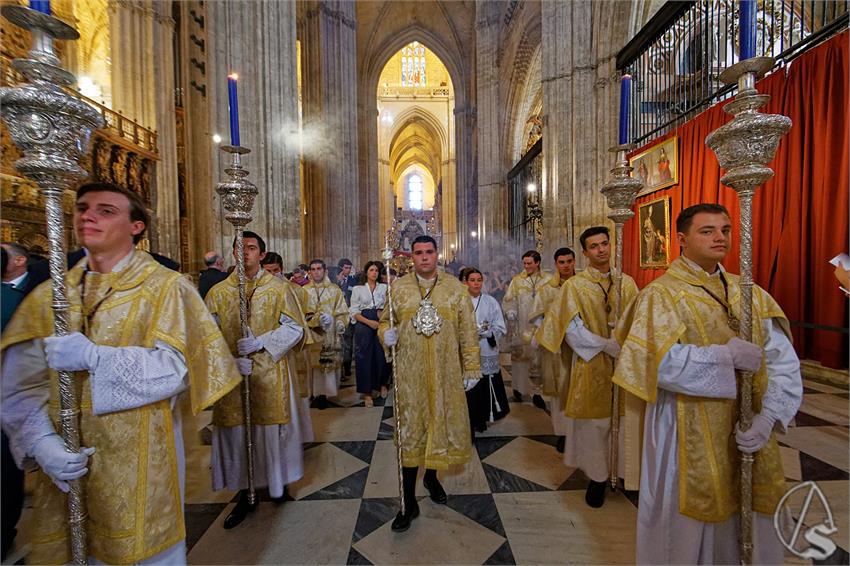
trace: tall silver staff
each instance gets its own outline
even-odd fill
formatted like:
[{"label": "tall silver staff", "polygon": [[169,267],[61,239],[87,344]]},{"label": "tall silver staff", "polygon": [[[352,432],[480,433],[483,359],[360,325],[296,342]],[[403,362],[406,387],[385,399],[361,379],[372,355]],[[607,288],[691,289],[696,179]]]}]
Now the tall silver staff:
[{"label": "tall silver staff", "polygon": [[[258,193],[257,187],[246,179],[248,172],[241,164],[241,155],[250,153],[250,149],[240,146],[222,146],[221,150],[231,155],[231,166],[224,170],[231,179],[217,184],[216,191],[221,197],[226,220],[232,224],[235,230],[236,269],[238,280],[240,324],[242,338],[248,337],[250,331],[248,323],[248,311],[246,293],[246,279],[244,261],[243,231],[245,226],[252,221],[252,211],[254,200]],[[253,506],[256,502],[256,496],[254,480],[254,461],[253,438],[250,396],[250,375],[243,377],[242,394],[248,478],[248,503]]]},{"label": "tall silver staff", "polygon": [[[399,489],[400,511],[402,515],[406,514],[402,466],[402,447],[399,390],[396,367],[396,346],[392,345],[390,349],[394,398],[394,412],[396,431],[397,466]],[[387,294],[386,301],[389,312],[389,324],[391,329],[395,329],[394,308],[392,298],[392,280],[390,270],[390,262],[393,257],[393,251],[397,248],[400,235],[397,230],[397,226],[394,222],[392,226],[387,232],[385,238],[384,260],[387,279]]]},{"label": "tall silver staff", "polygon": [[[616,304],[614,321],[619,320],[623,312],[622,302],[623,225],[635,215],[632,209],[637,194],[642,187],[642,182],[630,176],[633,169],[629,164],[625,154],[635,146],[624,143],[609,150],[617,155],[615,166],[610,170],[611,178],[601,189],[610,210],[608,216],[615,224],[615,249],[614,262],[611,270],[616,290]],[[616,490],[618,482],[619,434],[619,408],[620,388],[612,383],[612,397],[611,430],[609,449],[609,459],[610,463],[609,476],[612,490]]]},{"label": "tall silver staff", "polygon": [[[76,80],[72,74],[62,69],[53,47],[54,39],[76,40],[80,37],[76,30],[57,18],[22,6],[4,5],[1,13],[8,21],[31,32],[32,46],[27,58],[17,58],[11,64],[28,79],[30,83],[0,89],[0,104],[2,115],[14,143],[25,155],[15,163],[17,170],[38,185],[44,198],[49,252],[49,263],[53,294],[54,335],[65,336],[69,332],[68,303],[66,291],[66,247],[62,205],[63,192],[89,175],[80,165],[87,152],[92,130],[104,127],[104,122],[98,111],[81,100],[65,92],[64,88],[74,84]],[[61,433],[67,451],[79,453],[79,405],[74,387],[75,380],[72,372],[58,371]],[[87,560],[86,513],[82,486],[79,480],[69,481],[68,507],[71,554],[73,563],[84,564]]]},{"label": "tall silver staff", "polygon": [[[752,200],[758,187],[773,176],[773,170],[766,166],[774,157],[781,138],[792,126],[790,118],[780,115],[762,114],[757,110],[769,101],[771,96],[757,93],[755,81],[774,66],[774,59],[770,57],[755,57],[741,61],[725,70],[719,77],[726,84],[738,84],[738,92],[734,100],[726,105],[725,111],[735,117],[732,121],[722,126],[707,136],[705,142],[715,153],[722,169],[727,171],[720,181],[737,192],[740,206],[740,266],[742,319],[739,335],[743,340],[752,341],[752,245]],[[741,453],[741,476],[740,543],[742,564],[752,563],[752,469],[754,458],[752,454]],[[753,372],[740,371],[739,423],[745,431],[752,425]]]}]

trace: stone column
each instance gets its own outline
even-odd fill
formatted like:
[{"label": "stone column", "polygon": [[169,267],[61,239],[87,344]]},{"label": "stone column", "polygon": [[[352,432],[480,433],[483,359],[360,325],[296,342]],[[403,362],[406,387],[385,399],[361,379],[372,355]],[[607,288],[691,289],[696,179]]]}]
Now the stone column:
[{"label": "stone column", "polygon": [[[230,141],[226,76],[232,72],[238,73],[239,107],[241,144],[253,150],[243,158],[243,164],[250,172],[249,178],[260,191],[254,207],[253,222],[246,227],[265,238],[269,250],[281,254],[288,268],[301,261],[301,205],[299,175],[299,138],[296,71],[296,16],[294,3],[264,0],[248,2],[207,2],[207,98],[209,102],[211,135],[215,132],[220,134],[225,145]],[[221,227],[219,247],[227,254],[231,247],[233,230],[225,220],[216,194],[212,200]],[[229,158],[210,142],[211,161],[217,174],[212,180],[213,185],[225,177],[224,169],[229,165]]]},{"label": "stone column", "polygon": [[300,6],[299,23],[302,42],[302,71],[305,78],[302,96],[304,132],[311,143],[304,148],[305,235],[307,256],[321,258],[334,263],[342,257],[361,258],[359,232],[367,227],[361,226],[358,168],[356,26],[354,3],[344,0],[304,0]]},{"label": "stone column", "polygon": [[174,59],[173,48],[174,22],[171,16],[171,3],[152,0],[110,2],[110,35],[112,59],[112,92],[113,108],[144,126],[157,132],[158,156],[155,186],[151,196],[153,212],[152,224],[149,228],[152,250],[180,261],[177,140],[174,95]]},{"label": "stone column", "polygon": [[478,215],[477,176],[475,158],[477,152],[475,135],[476,123],[476,107],[458,100],[459,105],[455,107],[455,134],[457,157],[456,161],[457,183],[455,188],[456,194],[458,245],[459,252],[458,256],[460,260],[472,265],[478,265],[479,237],[471,237],[471,231],[478,231]]},{"label": "stone column", "polygon": [[[618,87],[610,85],[616,53],[626,41],[629,21],[629,4],[624,2],[593,2],[589,0],[578,0],[571,2],[542,2],[542,49],[544,180],[543,194],[545,254],[551,255],[554,242],[570,244],[578,253],[580,249],[578,238],[583,230],[592,225],[613,225],[607,218],[607,205],[599,190],[613,164],[613,158],[606,150],[616,143]],[[583,256],[578,255],[579,264],[584,264]]]},{"label": "stone column", "polygon": [[491,265],[499,248],[495,244],[506,237],[509,228],[507,223],[508,197],[504,174],[501,167],[504,148],[500,125],[504,117],[500,116],[499,93],[498,40],[501,21],[499,13],[502,7],[500,2],[479,3],[476,15],[476,37],[477,135],[480,140],[477,153],[478,167],[477,189],[478,193],[478,234],[480,261],[481,265]]}]

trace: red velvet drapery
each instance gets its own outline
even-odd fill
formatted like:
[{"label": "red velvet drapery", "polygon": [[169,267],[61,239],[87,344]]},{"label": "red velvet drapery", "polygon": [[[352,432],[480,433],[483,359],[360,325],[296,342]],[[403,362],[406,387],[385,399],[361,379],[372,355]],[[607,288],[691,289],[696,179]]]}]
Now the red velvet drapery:
[{"label": "red velvet drapery", "polygon": [[[847,31],[797,58],[786,70],[778,70],[758,83],[758,91],[772,96],[763,112],[783,114],[793,119],[792,129],[781,142],[775,159],[770,165],[775,171],[775,177],[758,190],[754,203],[754,279],[777,299],[792,323],[796,348],[801,358],[815,359],[828,366],[846,368],[848,364],[848,335],[840,331],[847,328],[848,314],[846,299],[839,289],[828,260],[848,248],[848,213],[850,209],[848,159],[850,151],[850,118],[848,108],[850,78]],[[710,108],[692,120],[652,143],[657,144],[672,136],[679,136],[679,184],[641,197],[638,204],[666,196],[671,198],[671,260],[679,254],[675,239],[675,218],[683,208],[701,202],[715,202],[725,205],[731,212],[735,227],[733,249],[723,264],[733,272],[738,272],[737,196],[733,190],[720,184],[721,173],[715,154],[704,144],[705,136],[732,118],[723,111],[724,102]],[[662,274],[664,269],[639,269],[638,222],[633,218],[624,227],[624,268],[642,287]]]}]

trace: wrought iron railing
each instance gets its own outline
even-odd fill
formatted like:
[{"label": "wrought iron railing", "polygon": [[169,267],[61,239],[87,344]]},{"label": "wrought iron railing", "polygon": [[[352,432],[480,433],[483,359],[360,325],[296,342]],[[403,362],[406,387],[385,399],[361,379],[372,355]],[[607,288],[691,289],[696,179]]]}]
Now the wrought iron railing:
[{"label": "wrought iron railing", "polygon": [[[632,93],[629,124],[629,140],[640,145],[667,132],[705,108],[731,95],[733,87],[722,84],[717,77],[724,69],[739,61],[737,0],[702,0],[694,2],[668,2],[618,54],[617,69],[632,76]],[[758,0],[757,11],[756,56],[774,56],[777,66],[784,65],[807,49],[847,28],[850,0]]]},{"label": "wrought iron railing", "polygon": [[[67,92],[89,104],[99,111],[107,124],[106,129],[112,134],[130,142],[140,148],[153,153],[158,153],[157,140],[157,133],[141,125],[117,112],[69,87]],[[11,86],[27,80],[11,66],[11,60],[5,55],[0,55],[0,83],[4,86]]]},{"label": "wrought iron railing", "polygon": [[384,97],[451,97],[451,90],[448,86],[432,87],[409,87],[394,86],[392,87],[381,87],[379,96]]}]

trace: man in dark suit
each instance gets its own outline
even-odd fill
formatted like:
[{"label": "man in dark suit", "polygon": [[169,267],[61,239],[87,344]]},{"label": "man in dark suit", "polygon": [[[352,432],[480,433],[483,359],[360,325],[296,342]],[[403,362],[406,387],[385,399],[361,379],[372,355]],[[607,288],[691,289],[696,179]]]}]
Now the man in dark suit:
[{"label": "man in dark suit", "polygon": [[204,261],[207,268],[200,272],[199,279],[199,292],[202,298],[205,298],[207,293],[213,286],[227,278],[228,274],[223,268],[223,257],[215,251],[209,251],[204,256]]},{"label": "man in dark suit", "polygon": [[[0,468],[2,492],[0,515],[0,543],[2,543],[2,559],[5,559],[17,533],[16,525],[20,517],[24,498],[24,473],[16,465],[9,448],[8,439],[4,432],[2,436],[2,445],[0,455]],[[0,330],[4,328],[25,296],[33,289],[32,280],[27,271],[28,252],[24,247],[14,243],[2,243],[2,295],[0,295],[0,314],[2,318]]]}]

